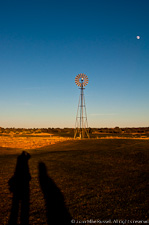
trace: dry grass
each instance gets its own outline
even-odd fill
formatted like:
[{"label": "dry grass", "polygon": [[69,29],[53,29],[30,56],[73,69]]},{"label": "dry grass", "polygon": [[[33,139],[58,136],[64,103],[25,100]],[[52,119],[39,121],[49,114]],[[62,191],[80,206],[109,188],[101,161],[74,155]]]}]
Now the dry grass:
[{"label": "dry grass", "polygon": [[0,147],[8,148],[23,149],[31,149],[40,148],[45,146],[49,146],[49,145],[68,140],[69,138],[60,137],[52,136],[48,134],[41,133],[39,134],[34,134],[33,132],[33,134],[25,136],[21,135],[22,134],[16,135],[12,134],[8,135],[4,135],[0,136]]},{"label": "dry grass", "polygon": [[[129,220],[147,220],[148,216],[148,202],[147,198],[148,188],[148,160],[149,140],[124,140],[115,139],[103,140],[91,139],[89,140],[76,140],[50,145],[41,149],[29,150],[31,157],[29,161],[30,174],[32,178],[30,184],[30,224],[47,224],[45,204],[44,201],[43,194],[40,187],[38,173],[38,164],[40,161],[44,162],[48,170],[48,175],[52,178],[63,194],[65,199],[66,205],[73,218],[77,220],[95,219],[106,220],[110,219]],[[8,220],[12,203],[12,194],[9,192],[8,181],[14,174],[15,167],[18,154],[12,149],[14,155],[10,154],[10,149],[1,148],[0,163],[0,218],[1,224],[8,224]]]},{"label": "dry grass", "polygon": [[[128,139],[141,140],[139,139],[145,140],[149,140],[149,137],[144,136],[136,137],[125,137],[111,136],[107,136],[105,137],[100,137],[100,139]],[[96,138],[99,139],[99,137]]]}]

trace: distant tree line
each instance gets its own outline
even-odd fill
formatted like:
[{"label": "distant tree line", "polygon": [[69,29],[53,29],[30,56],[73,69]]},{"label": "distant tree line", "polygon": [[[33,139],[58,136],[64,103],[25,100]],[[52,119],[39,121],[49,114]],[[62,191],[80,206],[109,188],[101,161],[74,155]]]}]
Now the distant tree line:
[{"label": "distant tree line", "polygon": [[149,133],[149,127],[145,127],[133,128],[122,128],[116,127],[114,128],[97,128],[99,129],[95,128],[91,128],[91,133],[97,133],[95,132],[102,133],[116,133],[121,134],[125,133],[123,134],[138,133]]},{"label": "distant tree line", "polygon": [[[74,128],[27,128],[4,128],[0,127],[0,133],[3,134],[3,133],[8,134],[12,132],[17,134],[22,133],[28,134],[35,133],[44,133],[61,134],[72,134],[74,132]],[[149,127],[145,127],[131,128],[119,128],[118,126],[114,128],[93,128],[89,127],[88,129],[90,134],[96,134],[96,133],[100,134],[107,133],[105,134],[113,133],[122,134],[139,133],[149,133]]]}]

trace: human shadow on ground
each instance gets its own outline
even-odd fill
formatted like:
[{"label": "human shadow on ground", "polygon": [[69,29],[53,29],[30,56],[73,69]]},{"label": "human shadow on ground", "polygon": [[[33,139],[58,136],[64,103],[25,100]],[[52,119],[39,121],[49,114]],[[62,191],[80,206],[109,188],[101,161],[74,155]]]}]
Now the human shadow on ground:
[{"label": "human shadow on ground", "polygon": [[53,180],[49,177],[47,173],[47,169],[44,163],[40,161],[39,166],[39,180],[42,191],[44,196],[46,208],[47,218],[48,225],[56,225],[61,224],[68,225],[72,224],[71,221],[72,218],[67,209],[64,202],[64,198],[63,195],[60,190],[56,185]]},{"label": "human shadow on ground", "polygon": [[[31,178],[28,165],[28,161],[30,158],[30,154],[24,151],[23,151],[21,155],[18,156],[15,170],[14,175],[10,179],[8,182],[10,191],[13,193],[12,204],[12,206],[8,224],[11,225],[16,225],[18,221],[19,212],[20,212],[20,224],[23,225],[28,225],[29,223],[29,199],[30,195],[29,186],[29,182],[31,179]],[[19,211],[19,205],[21,207],[21,211]]]}]

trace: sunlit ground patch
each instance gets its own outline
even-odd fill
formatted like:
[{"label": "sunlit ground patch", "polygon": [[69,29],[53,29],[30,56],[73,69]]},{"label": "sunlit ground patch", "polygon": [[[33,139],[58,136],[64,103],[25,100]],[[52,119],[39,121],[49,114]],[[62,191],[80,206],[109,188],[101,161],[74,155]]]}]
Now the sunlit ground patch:
[{"label": "sunlit ground patch", "polygon": [[68,140],[69,138],[50,136],[51,135],[43,136],[39,136],[41,135],[35,136],[31,135],[33,136],[20,137],[22,136],[0,136],[0,147],[9,148],[29,149],[32,149],[39,148],[60,142]]}]

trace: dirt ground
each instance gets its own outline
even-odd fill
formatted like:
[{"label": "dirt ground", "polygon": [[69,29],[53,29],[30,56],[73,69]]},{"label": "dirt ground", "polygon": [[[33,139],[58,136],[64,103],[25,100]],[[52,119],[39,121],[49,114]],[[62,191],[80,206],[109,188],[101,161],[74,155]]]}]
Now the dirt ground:
[{"label": "dirt ground", "polygon": [[[111,139],[107,140],[93,139],[89,140],[71,140],[60,142],[40,148],[26,149],[30,156],[26,153],[22,153],[22,149],[4,147],[0,147],[0,224],[11,224],[12,219],[16,218],[19,225],[23,217],[21,207],[25,207],[26,217],[28,220],[25,224],[51,224],[51,221],[56,221],[55,224],[61,224],[64,219],[66,223],[72,219],[73,224],[89,220],[99,225],[99,221],[124,221],[128,224],[134,221],[147,221],[148,217],[148,162],[149,140],[139,140]],[[19,205],[17,208],[16,196],[19,196]],[[20,160],[28,158],[27,163]],[[22,200],[25,192],[26,201]],[[21,177],[28,177],[25,181]],[[19,189],[19,195],[15,192]],[[14,205],[16,212],[14,213]]]}]

